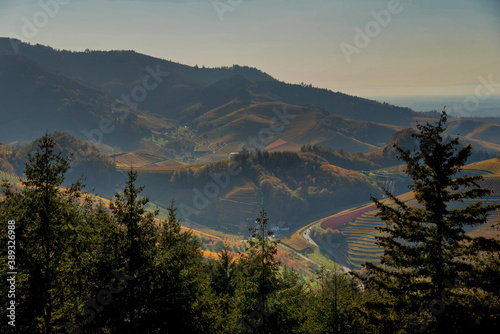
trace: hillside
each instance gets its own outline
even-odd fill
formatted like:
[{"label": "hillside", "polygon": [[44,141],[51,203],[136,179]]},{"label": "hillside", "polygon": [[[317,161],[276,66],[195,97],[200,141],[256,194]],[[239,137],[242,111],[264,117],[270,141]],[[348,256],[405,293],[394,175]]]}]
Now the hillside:
[{"label": "hillside", "polygon": [[[66,175],[65,185],[78,180],[84,174],[83,183],[87,185],[89,189],[96,188],[100,193],[113,194],[115,184],[123,181],[123,175],[116,170],[115,164],[111,158],[100,152],[92,146],[65,133],[59,132],[55,132],[48,135],[56,142],[56,153],[60,153],[65,157],[71,158],[71,167]],[[12,176],[7,179],[11,180],[14,175],[22,177],[25,168],[25,164],[28,160],[28,154],[33,154],[37,146],[38,139],[27,144],[14,147],[9,147],[9,150],[3,149],[0,145],[0,171],[5,172]]]},{"label": "hillside", "polygon": [[[166,76],[164,82],[148,94],[148,98],[141,103],[141,108],[160,114],[172,116],[177,113],[181,113],[199,103],[203,106],[205,112],[239,98],[245,97],[258,98],[255,102],[279,101],[301,106],[311,104],[354,119],[385,122],[392,124],[408,125],[417,114],[406,108],[397,107],[382,103],[304,85],[294,85],[283,83],[256,69],[242,66],[236,66],[220,68],[202,68],[188,66],[140,54],[133,51],[99,51],[77,52],[58,50],[45,46],[20,43],[17,46],[19,55],[26,57],[55,71],[102,89],[116,98],[120,98],[122,94],[130,94],[131,89],[142,82],[149,69]],[[10,40],[6,38],[0,38],[0,53],[14,54],[14,50]]]},{"label": "hillside", "polygon": [[110,156],[115,162],[117,167],[124,168],[151,167],[159,167],[174,166],[183,165],[183,163],[179,162],[157,152],[152,152],[145,150],[137,150],[139,151],[126,152],[115,154]]},{"label": "hillside", "polygon": [[464,167],[465,170],[476,170],[482,172],[484,172],[484,176],[486,177],[490,176],[495,177],[500,177],[500,161],[497,157],[492,159],[472,163],[465,166]]},{"label": "hillside", "polygon": [[303,218],[325,207],[333,208],[369,198],[370,194],[380,194],[380,189],[369,181],[363,174],[330,165],[327,161],[311,153],[281,152],[272,153],[258,151],[252,154],[243,153],[229,160],[206,164],[162,167],[146,167],[138,168],[139,182],[147,185],[145,192],[153,203],[161,207],[166,207],[172,198],[176,199],[181,216],[188,221],[227,233],[246,234],[253,221],[255,215],[264,203],[272,219],[272,224],[282,228],[292,228],[300,226]]},{"label": "hillside", "polygon": [[[114,78],[118,82],[132,82],[138,79],[145,67],[150,66],[154,69],[158,63],[162,70],[175,73],[190,80],[208,83],[214,82],[237,75],[242,75],[251,80],[276,80],[270,76],[257,69],[244,66],[238,66],[215,68],[209,68],[194,66],[190,66],[141,54],[134,51],[96,51],[74,52],[66,50],[58,50],[39,44],[31,45],[14,39],[13,43],[17,44],[17,53],[40,63],[59,72],[66,73],[71,76],[100,86],[111,82],[109,78]],[[0,53],[16,53],[9,38],[0,38]]]},{"label": "hillside", "polygon": [[[336,115],[311,106],[303,107],[288,104],[273,102],[254,104],[248,107],[243,107],[235,103],[212,110],[193,120],[197,130],[208,138],[212,138],[211,145],[217,148],[217,156],[227,157],[230,152],[237,151],[243,147],[250,149],[265,149],[270,151],[297,150],[305,144],[318,144],[335,149],[343,149],[349,151],[369,152],[377,148],[373,143],[380,145],[388,143],[391,135],[400,128],[392,126],[369,122],[353,120],[344,116]],[[235,111],[228,113],[226,108],[231,108]],[[285,117],[280,120],[280,115]]]},{"label": "hillside", "polygon": [[[146,129],[137,122],[137,115],[132,113],[122,121],[117,114],[112,114],[111,106],[114,100],[111,96],[66,76],[55,72],[22,56],[0,55],[0,116],[2,120],[0,124],[0,141],[5,142],[33,140],[47,132],[62,130],[76,137],[85,138],[85,132],[92,138],[97,138],[92,131],[103,127],[107,132],[105,136],[105,142],[128,148],[133,147],[134,143],[146,133]],[[100,122],[106,118],[112,123],[104,126]],[[109,131],[114,123],[120,126],[115,126],[114,131]]]},{"label": "hillside", "polygon": [[[174,197],[179,209],[180,215],[184,221],[226,233],[246,235],[257,213],[264,203],[271,217],[272,226],[287,230],[300,227],[304,218],[328,208],[329,210],[368,199],[372,195],[382,194],[379,188],[369,177],[357,172],[332,165],[325,159],[311,152],[270,152],[258,150],[254,152],[243,151],[229,160],[209,163],[193,164],[182,163],[159,153],[141,150],[114,154],[109,157],[100,153],[93,147],[64,133],[53,133],[49,135],[57,142],[57,147],[65,157],[72,153],[76,156],[76,163],[68,174],[68,182],[75,181],[83,172],[88,179],[84,182],[95,188],[99,194],[110,197],[116,192],[116,185],[122,181],[123,172],[133,167],[139,174],[138,183],[146,186],[145,195],[149,197],[153,205],[165,209]],[[0,155],[0,168],[5,172],[21,176],[27,154],[33,152],[34,143],[17,147],[6,146]]]},{"label": "hillside", "polygon": [[[375,237],[381,235],[377,229],[385,224],[376,214],[378,211],[373,203],[369,203],[361,207],[357,206],[343,211],[333,216],[324,218],[315,222],[311,229],[312,240],[318,244],[322,250],[333,257],[337,261],[352,269],[360,269],[363,263],[368,261],[378,263],[383,251],[375,242]],[[500,233],[491,225],[500,223],[500,211],[498,210],[489,216],[488,223],[474,228],[467,228],[468,234],[475,237],[480,236],[500,240]],[[480,182],[480,186],[495,191],[492,195],[484,198],[485,203],[500,205],[500,177],[496,176],[486,177],[484,181]],[[411,207],[418,205],[411,191],[397,197]],[[485,161],[466,166],[468,170],[478,166],[498,168],[490,161]],[[474,200],[466,200],[463,204],[453,204],[452,207],[458,207],[474,203]],[[301,238],[303,244],[305,241],[301,233],[296,233],[295,239]],[[299,239],[294,242],[299,245]]]},{"label": "hillside", "polygon": [[469,143],[478,148],[497,152],[500,151],[500,125],[481,120],[463,119],[455,119],[450,121],[447,133],[451,135],[460,136],[464,142]]},{"label": "hillside", "polygon": [[[10,39],[0,38],[0,116],[3,120],[0,126],[0,142],[30,141],[48,131],[63,131],[81,139],[92,139],[103,143],[97,147],[102,151],[111,154],[139,149],[187,163],[204,163],[227,159],[229,153],[238,151],[243,147],[265,149],[271,151],[298,151],[305,144],[319,144],[331,149],[370,154],[366,158],[379,167],[397,164],[391,151],[392,136],[419,121],[432,121],[433,114],[419,114],[408,109],[306,85],[288,84],[277,80],[257,69],[241,66],[215,68],[193,67],[145,55],[132,51],[95,51],[77,52],[57,50],[47,46],[17,43],[19,53],[15,55]],[[453,136],[460,134],[465,143],[472,143],[476,148],[492,152],[500,149],[499,126],[486,120],[457,120],[451,120],[449,134]],[[138,98],[138,91],[145,92],[144,98]]]}]

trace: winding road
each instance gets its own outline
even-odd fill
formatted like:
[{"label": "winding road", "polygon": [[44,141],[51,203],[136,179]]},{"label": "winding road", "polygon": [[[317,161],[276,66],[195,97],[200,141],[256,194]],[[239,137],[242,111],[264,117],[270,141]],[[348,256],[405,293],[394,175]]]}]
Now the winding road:
[{"label": "winding road", "polygon": [[347,264],[336,251],[327,246],[323,243],[319,241],[317,243],[311,238],[310,234],[311,230],[314,226],[315,225],[312,225],[304,231],[302,236],[303,236],[306,241],[311,244],[318,247],[320,250],[324,250],[334,258],[335,262],[337,262],[340,266],[343,272],[347,273],[351,271],[351,270],[347,265]]}]

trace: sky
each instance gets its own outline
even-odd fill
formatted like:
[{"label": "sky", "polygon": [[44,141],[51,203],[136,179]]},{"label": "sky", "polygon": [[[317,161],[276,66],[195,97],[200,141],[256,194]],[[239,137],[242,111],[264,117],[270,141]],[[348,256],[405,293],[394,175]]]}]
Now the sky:
[{"label": "sky", "polygon": [[144,0],[140,1],[110,0],[0,0],[0,36],[18,38],[26,42],[48,45],[55,48],[82,51],[86,49],[97,50],[130,50],[186,64],[212,67],[219,66],[244,65],[258,68],[280,80],[291,83],[304,83],[362,97],[444,95],[475,95],[484,81],[490,82],[488,90],[491,94],[500,95],[500,0],[250,0]]}]

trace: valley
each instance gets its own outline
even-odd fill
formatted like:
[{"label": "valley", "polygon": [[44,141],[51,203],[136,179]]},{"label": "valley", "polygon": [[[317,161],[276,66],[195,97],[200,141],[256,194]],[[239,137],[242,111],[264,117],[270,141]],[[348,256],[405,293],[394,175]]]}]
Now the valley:
[{"label": "valley", "polygon": [[[381,225],[369,196],[383,197],[385,188],[412,204],[411,194],[406,194],[410,181],[399,165],[393,144],[410,149],[416,144],[412,137],[416,124],[436,120],[435,111],[421,112],[306,85],[286,84],[255,68],[240,66],[213,68],[193,67],[128,51],[111,51],[71,52],[40,45],[19,44],[19,54],[12,53],[9,39],[0,38],[0,115],[4,121],[0,125],[0,140],[7,149],[0,151],[0,169],[9,180],[22,175],[26,154],[33,151],[33,140],[48,132],[52,132],[63,154],[74,156],[69,181],[74,181],[84,172],[88,188],[110,201],[130,168],[138,171],[138,182],[144,185],[150,209],[159,208],[163,218],[171,200],[175,200],[184,228],[193,229],[204,242],[204,250],[209,257],[219,250],[221,240],[231,240],[232,251],[238,252],[260,209],[265,208],[270,216],[270,228],[281,241],[282,259],[292,259],[303,274],[311,275],[321,264],[333,270],[339,262],[345,269],[358,269],[364,261],[377,261],[382,251],[374,244],[375,228]],[[487,188],[495,188],[498,168],[494,158],[500,149],[500,121],[494,118],[483,119],[450,117],[446,134],[474,147],[467,172],[485,175]],[[147,93],[142,100],[137,94],[143,89]],[[21,123],[13,115],[26,117]],[[24,100],[21,91],[31,97]]]}]

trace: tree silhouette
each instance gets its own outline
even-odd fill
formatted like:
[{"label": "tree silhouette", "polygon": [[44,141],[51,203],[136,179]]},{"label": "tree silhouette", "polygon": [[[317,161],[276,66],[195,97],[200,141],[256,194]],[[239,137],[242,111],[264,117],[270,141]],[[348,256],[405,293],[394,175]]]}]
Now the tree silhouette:
[{"label": "tree silhouette", "polygon": [[[405,328],[412,331],[426,329],[430,332],[444,333],[453,329],[448,329],[451,315],[445,305],[449,300],[449,290],[455,289],[458,282],[465,283],[465,277],[478,269],[476,261],[472,261],[471,257],[485,250],[498,247],[498,241],[471,237],[466,234],[466,228],[480,225],[487,222],[488,213],[498,209],[498,205],[476,202],[465,205],[464,200],[480,198],[491,193],[489,189],[481,189],[478,183],[483,177],[459,174],[471,152],[470,145],[458,150],[459,142],[457,138],[451,140],[444,138],[445,125],[447,117],[445,111],[437,124],[418,125],[419,133],[414,135],[418,141],[418,150],[412,151],[396,147],[401,160],[406,163],[406,172],[413,180],[412,190],[419,205],[413,206],[401,201],[390,193],[386,192],[393,204],[385,203],[373,197],[379,211],[377,215],[386,222],[385,226],[378,229],[383,233],[377,238],[377,244],[384,248],[384,253],[381,258],[381,264],[365,263],[364,267],[368,274],[364,280],[367,287],[379,289],[380,293],[388,298],[382,303],[372,303],[370,308],[376,321],[390,320],[389,331]],[[394,310],[393,314],[383,313],[387,309]],[[414,314],[410,319],[406,318],[408,314]]]}]

